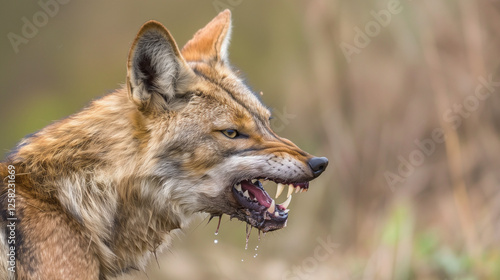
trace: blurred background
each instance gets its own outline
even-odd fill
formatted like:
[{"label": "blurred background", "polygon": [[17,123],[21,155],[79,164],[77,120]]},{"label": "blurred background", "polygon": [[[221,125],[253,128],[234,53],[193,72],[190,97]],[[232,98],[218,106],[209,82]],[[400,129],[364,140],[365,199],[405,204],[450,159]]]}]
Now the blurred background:
[{"label": "blurred background", "polygon": [[230,55],[231,62],[246,74],[247,81],[256,92],[264,91],[263,99],[274,111],[273,126],[279,133],[313,154],[330,158],[330,166],[324,174],[312,183],[309,192],[294,196],[287,228],[263,236],[259,242],[255,230],[245,251],[245,224],[223,217],[219,234],[214,236],[216,222],[201,216],[174,239],[173,246],[150,263],[145,274],[140,272],[126,279],[458,279],[500,279],[500,68],[500,0],[415,1],[405,0],[319,0],[99,1],[4,1],[0,13],[0,146],[3,156],[24,136],[79,110],[91,100],[110,92],[125,81],[127,52],[139,28],[148,19],[157,19],[170,30],[180,46],[225,7],[233,11],[233,33]]}]

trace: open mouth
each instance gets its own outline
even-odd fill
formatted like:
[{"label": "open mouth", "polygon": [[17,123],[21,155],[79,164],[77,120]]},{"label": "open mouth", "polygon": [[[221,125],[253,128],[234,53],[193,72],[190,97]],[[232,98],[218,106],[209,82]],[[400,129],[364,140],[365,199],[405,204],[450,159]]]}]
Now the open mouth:
[{"label": "open mouth", "polygon": [[[309,182],[294,183],[282,182],[277,180],[263,179],[254,179],[250,180],[244,180],[232,186],[233,196],[240,205],[245,215],[244,220],[249,224],[264,232],[280,229],[286,226],[289,211],[288,207],[291,201],[293,192],[297,193],[307,191],[309,187]],[[277,190],[275,198],[278,198],[283,191],[288,187],[287,198],[283,203],[277,204],[263,188],[262,181],[271,181],[277,184]]]}]

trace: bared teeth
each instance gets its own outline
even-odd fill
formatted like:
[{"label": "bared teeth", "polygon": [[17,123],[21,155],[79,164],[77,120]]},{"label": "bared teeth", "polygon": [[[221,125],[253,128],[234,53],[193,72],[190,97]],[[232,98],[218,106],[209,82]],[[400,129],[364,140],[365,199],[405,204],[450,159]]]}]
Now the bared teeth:
[{"label": "bared teeth", "polygon": [[290,210],[291,209],[286,209],[285,208],[284,213],[288,213]]},{"label": "bared teeth", "polygon": [[279,215],[280,215],[278,211],[277,210],[274,214],[275,217],[279,217]]},{"label": "bared teeth", "polygon": [[285,187],[286,186],[280,183],[278,183],[277,186],[277,190],[275,198],[278,198],[283,191]]},{"label": "bared teeth", "polygon": [[279,205],[285,208],[286,209],[289,205],[291,201],[292,197],[292,195],[290,195],[287,199],[286,201]]},{"label": "bared teeth", "polygon": [[245,197],[250,198],[248,190],[246,190],[243,194]]},{"label": "bared teeth", "polygon": [[257,180],[258,179],[252,179],[251,181],[254,185],[255,183]]},{"label": "bared teeth", "polygon": [[290,184],[289,187],[288,191],[287,198],[290,197],[294,189],[294,188],[293,184]]},{"label": "bared teeth", "polygon": [[242,192],[242,189],[240,184],[236,184],[235,187],[236,190],[240,192]]},{"label": "bared teeth", "polygon": [[299,192],[301,188],[298,186],[295,188],[295,193],[298,193]]},{"label": "bared teeth", "polygon": [[271,204],[269,208],[268,207],[267,211],[272,214],[275,212],[275,203],[274,199],[273,199]]}]

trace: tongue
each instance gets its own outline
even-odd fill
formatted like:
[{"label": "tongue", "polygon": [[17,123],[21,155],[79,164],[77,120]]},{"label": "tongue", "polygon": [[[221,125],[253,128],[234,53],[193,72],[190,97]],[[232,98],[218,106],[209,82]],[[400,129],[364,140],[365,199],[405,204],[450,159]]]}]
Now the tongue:
[{"label": "tongue", "polygon": [[250,197],[255,198],[256,198],[259,204],[264,206],[267,208],[271,205],[272,201],[272,200],[268,194],[262,189],[254,185],[254,184],[249,181],[243,181],[242,180],[241,185],[243,192],[247,190],[248,190]]}]

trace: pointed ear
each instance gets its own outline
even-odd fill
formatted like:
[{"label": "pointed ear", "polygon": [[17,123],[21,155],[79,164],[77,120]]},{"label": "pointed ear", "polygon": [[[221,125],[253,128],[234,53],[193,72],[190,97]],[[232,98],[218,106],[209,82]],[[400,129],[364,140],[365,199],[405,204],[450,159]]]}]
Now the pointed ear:
[{"label": "pointed ear", "polygon": [[176,95],[182,94],[184,87],[192,80],[195,75],[186,63],[179,50],[173,38],[168,31],[161,23],[154,21],[149,21],[142,26],[132,45],[129,54],[127,68],[127,87],[132,99],[138,106],[140,110],[151,109],[169,109],[169,103],[176,99]]},{"label": "pointed ear", "polygon": [[231,14],[230,10],[226,9],[218,15],[202,29],[198,30],[192,39],[186,43],[182,50],[183,55],[187,61],[220,61],[226,63],[228,62],[227,57],[227,51],[229,44],[231,29]]}]

